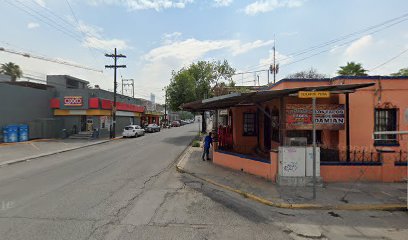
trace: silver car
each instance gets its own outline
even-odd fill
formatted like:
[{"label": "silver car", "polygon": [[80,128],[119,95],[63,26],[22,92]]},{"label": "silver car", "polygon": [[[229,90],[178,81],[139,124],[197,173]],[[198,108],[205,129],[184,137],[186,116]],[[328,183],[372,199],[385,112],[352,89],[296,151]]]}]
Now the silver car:
[{"label": "silver car", "polygon": [[124,138],[127,137],[136,137],[143,136],[145,134],[145,130],[138,125],[130,125],[125,127],[122,133],[122,135]]}]

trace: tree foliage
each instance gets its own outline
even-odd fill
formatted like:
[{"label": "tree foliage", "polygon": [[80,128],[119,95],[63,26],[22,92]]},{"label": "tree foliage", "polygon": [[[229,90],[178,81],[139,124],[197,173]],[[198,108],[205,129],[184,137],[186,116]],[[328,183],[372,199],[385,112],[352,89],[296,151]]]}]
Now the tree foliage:
[{"label": "tree foliage", "polygon": [[346,62],[348,63],[344,66],[340,66],[340,69],[337,71],[338,75],[343,76],[367,76],[367,70],[363,68],[361,63],[350,62]]},{"label": "tree foliage", "polygon": [[19,66],[11,62],[3,64],[1,64],[0,71],[0,72],[11,77],[11,81],[14,82],[19,78],[22,77],[23,72],[22,71]]},{"label": "tree foliage", "polygon": [[167,89],[168,100],[170,109],[177,111],[182,104],[211,97],[214,96],[214,87],[218,86],[222,81],[226,81],[232,84],[232,77],[236,70],[230,66],[228,62],[225,60],[223,61],[215,61],[211,62],[207,61],[200,61],[196,63],[192,63],[189,67],[180,69],[178,72],[173,71],[171,81]]},{"label": "tree foliage", "polygon": [[327,75],[319,73],[318,73],[316,69],[312,68],[311,68],[308,70],[300,71],[289,75],[285,78],[296,79],[317,79],[326,78],[327,76]]},{"label": "tree foliage", "polygon": [[397,72],[396,73],[392,73],[391,76],[408,76],[408,68],[403,68],[401,69]]}]

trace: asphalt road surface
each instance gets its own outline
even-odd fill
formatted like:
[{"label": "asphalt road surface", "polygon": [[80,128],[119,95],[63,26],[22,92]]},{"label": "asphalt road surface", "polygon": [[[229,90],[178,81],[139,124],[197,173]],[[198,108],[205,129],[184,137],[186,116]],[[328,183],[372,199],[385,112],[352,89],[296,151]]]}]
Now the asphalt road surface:
[{"label": "asphalt road surface", "polygon": [[271,208],[203,183],[198,180],[175,171],[174,165],[179,156],[191,141],[198,128],[196,123],[178,128],[174,128],[135,139],[124,139],[4,167],[0,168],[0,239],[37,239],[42,240],[53,239],[405,239],[408,234],[408,218],[406,212],[390,212],[302,211]]}]

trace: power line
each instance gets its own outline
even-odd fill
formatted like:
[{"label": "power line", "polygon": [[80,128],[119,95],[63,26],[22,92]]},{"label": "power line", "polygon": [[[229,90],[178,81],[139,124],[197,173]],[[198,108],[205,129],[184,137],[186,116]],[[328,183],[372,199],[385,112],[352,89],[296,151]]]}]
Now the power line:
[{"label": "power line", "polygon": [[[63,33],[68,36],[80,42],[81,42],[81,39],[74,33],[63,26],[62,26],[51,19],[41,14],[24,4],[17,0],[16,1],[26,8],[24,8],[14,3],[7,0],[6,0],[6,4],[7,3],[24,12],[35,18],[40,21]],[[33,14],[32,11],[33,12],[37,14],[38,15]],[[44,18],[49,20],[43,20]]]},{"label": "power line", "polygon": [[41,8],[45,10],[50,14],[56,17],[69,26],[74,27],[72,28],[76,28],[76,26],[70,22],[56,14],[51,10],[48,8],[39,4],[37,1],[33,0],[31,1]]},{"label": "power line", "polygon": [[[38,20],[46,24],[64,34],[81,43],[83,42],[81,38],[84,33],[82,31],[78,30],[76,26],[64,19],[60,17],[47,8],[42,6],[37,3],[36,4],[49,13],[57,17],[62,20],[65,24],[73,27],[74,31],[73,31],[65,26],[61,25],[61,23],[57,22],[50,17],[43,14],[18,0],[15,0],[24,7],[22,7],[8,0],[6,0],[6,4],[7,3],[24,12]],[[97,38],[100,38],[91,33],[87,32],[86,35],[87,36],[93,37],[94,40],[103,44],[105,44]],[[99,49],[95,48],[96,51],[103,53],[103,51]],[[79,22],[78,28],[81,28]]]},{"label": "power line", "polygon": [[405,49],[405,50],[401,52],[395,56],[382,63],[371,69],[368,71],[372,71],[381,67],[387,64],[401,56],[407,52],[408,52],[408,49]]},{"label": "power line", "polygon": [[[378,24],[374,25],[352,33],[344,35],[326,42],[313,46],[309,47],[305,49],[293,52],[289,54],[289,57],[281,58],[276,60],[282,61],[292,59],[297,56],[309,53],[324,47],[329,46],[335,43],[340,42],[355,35],[360,35],[374,29],[378,29],[369,33],[370,34],[375,34],[381,31],[389,28],[395,25],[408,20],[408,13],[404,14],[395,18],[387,20]],[[247,68],[249,70],[264,67],[270,64],[264,64],[262,65],[258,64],[251,67]],[[312,54],[314,55],[302,59],[304,60],[307,59],[318,54]],[[348,42],[340,44],[339,46],[342,46],[350,42],[349,40]],[[331,49],[319,52],[319,54],[324,52],[328,51]],[[351,42],[358,39],[360,38],[354,38]],[[298,62],[300,61],[295,61]],[[289,64],[284,64],[287,65]]]},{"label": "power line", "polygon": [[103,71],[89,67],[83,66],[77,64],[71,63],[64,61],[56,59],[49,58],[41,56],[34,55],[29,53],[25,53],[13,50],[0,47],[0,53],[1,51],[5,52],[22,56],[24,57],[37,59],[41,60],[69,66],[83,69],[93,71],[102,73]]},{"label": "power line", "polygon": [[[85,39],[87,37],[85,33],[82,29],[81,25],[78,20],[69,2],[69,0],[66,0],[66,2],[69,8],[71,13],[78,25],[79,30],[84,38]],[[93,53],[91,48],[87,45],[87,49],[88,48],[91,55],[94,59],[96,61],[98,61],[95,56],[94,53]]]}]

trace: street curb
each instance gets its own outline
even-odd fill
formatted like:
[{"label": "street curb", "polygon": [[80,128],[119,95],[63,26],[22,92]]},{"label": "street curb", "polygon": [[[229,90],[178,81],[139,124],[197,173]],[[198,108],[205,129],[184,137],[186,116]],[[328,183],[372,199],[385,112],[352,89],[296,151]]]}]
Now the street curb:
[{"label": "street curb", "polygon": [[112,139],[111,139],[85,145],[71,148],[66,149],[52,152],[47,153],[33,156],[22,158],[14,160],[11,160],[0,163],[0,167],[7,166],[5,165],[10,165],[23,162],[30,161],[30,160],[53,155],[70,151],[84,148],[101,144],[116,140],[123,138],[121,137],[117,137]]},{"label": "street curb", "polygon": [[[362,211],[367,210],[390,211],[407,211],[407,206],[404,204],[353,204],[345,205],[347,204],[337,205],[308,204],[301,204],[281,203],[272,201],[242,190],[231,187],[197,175],[184,169],[180,164],[184,160],[185,156],[189,151],[187,149],[176,166],[176,170],[181,173],[190,175],[201,180],[216,186],[224,189],[238,194],[244,197],[249,199],[263,204],[268,206],[287,209],[292,209],[315,210],[343,210]],[[192,148],[190,145],[188,148]]]}]

